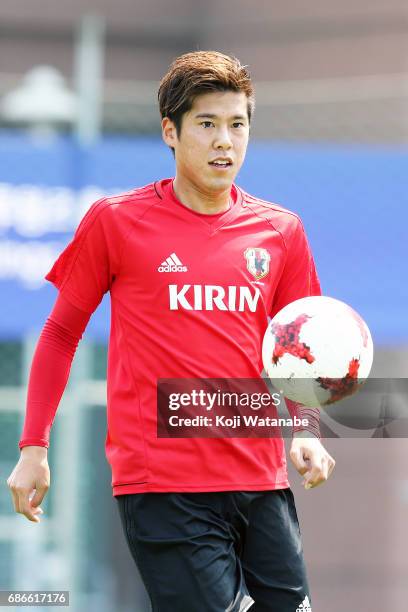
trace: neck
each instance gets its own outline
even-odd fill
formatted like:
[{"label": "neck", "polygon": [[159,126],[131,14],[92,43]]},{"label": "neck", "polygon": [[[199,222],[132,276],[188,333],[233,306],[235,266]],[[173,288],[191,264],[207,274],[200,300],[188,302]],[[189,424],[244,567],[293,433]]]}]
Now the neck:
[{"label": "neck", "polygon": [[215,193],[208,193],[202,191],[194,185],[185,181],[176,174],[173,184],[174,192],[179,201],[187,207],[197,212],[204,214],[217,214],[228,210],[231,206],[231,188]]}]

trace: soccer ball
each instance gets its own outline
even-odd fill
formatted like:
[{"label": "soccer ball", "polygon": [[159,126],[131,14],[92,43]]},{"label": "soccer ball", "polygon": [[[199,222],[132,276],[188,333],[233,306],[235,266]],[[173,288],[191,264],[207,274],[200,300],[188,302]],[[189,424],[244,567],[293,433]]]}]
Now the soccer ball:
[{"label": "soccer ball", "polygon": [[358,391],[370,373],[373,357],[373,344],[369,329],[360,315],[344,302],[326,296],[316,296],[299,299],[285,306],[270,322],[264,336],[262,348],[262,357],[264,368],[273,385],[285,397],[309,407],[317,407],[332,404]]}]

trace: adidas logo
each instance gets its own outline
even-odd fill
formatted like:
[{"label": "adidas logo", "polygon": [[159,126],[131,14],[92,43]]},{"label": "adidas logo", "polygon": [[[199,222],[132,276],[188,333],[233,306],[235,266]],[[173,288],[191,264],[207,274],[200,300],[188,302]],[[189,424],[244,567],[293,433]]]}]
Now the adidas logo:
[{"label": "adidas logo", "polygon": [[187,272],[187,267],[182,264],[182,263],[175,253],[172,253],[167,259],[160,264],[158,268],[158,272]]},{"label": "adidas logo", "polygon": [[308,596],[306,596],[302,603],[299,606],[296,610],[296,612],[312,612],[312,610],[310,602]]}]

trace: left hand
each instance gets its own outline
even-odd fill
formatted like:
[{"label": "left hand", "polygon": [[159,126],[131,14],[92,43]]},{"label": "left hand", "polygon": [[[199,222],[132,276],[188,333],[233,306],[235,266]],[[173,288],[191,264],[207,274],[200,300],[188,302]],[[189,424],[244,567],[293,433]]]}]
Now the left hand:
[{"label": "left hand", "polygon": [[326,481],[333,471],[335,464],[334,458],[326,451],[319,438],[308,432],[295,432],[292,442],[289,455],[294,466],[297,470],[304,478],[303,484],[306,489],[315,487]]}]

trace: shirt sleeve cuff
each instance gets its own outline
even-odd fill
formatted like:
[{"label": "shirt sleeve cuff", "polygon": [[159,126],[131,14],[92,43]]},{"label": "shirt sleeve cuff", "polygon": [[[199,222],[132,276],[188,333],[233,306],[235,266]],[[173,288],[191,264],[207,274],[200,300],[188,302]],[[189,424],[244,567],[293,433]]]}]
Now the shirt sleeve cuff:
[{"label": "shirt sleeve cuff", "polygon": [[27,438],[29,439],[24,439],[19,441],[18,445],[20,449],[26,446],[40,446],[44,447],[49,448],[49,441],[39,438],[33,438],[31,439]]},{"label": "shirt sleeve cuff", "polygon": [[303,420],[307,418],[308,424],[307,426],[304,425],[294,426],[292,431],[292,435],[298,431],[308,431],[318,438],[321,439],[320,424],[320,412],[319,408],[309,408],[303,406],[299,408],[299,418]]}]

